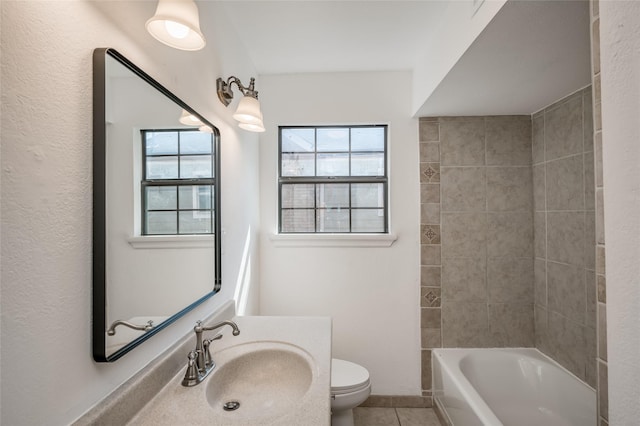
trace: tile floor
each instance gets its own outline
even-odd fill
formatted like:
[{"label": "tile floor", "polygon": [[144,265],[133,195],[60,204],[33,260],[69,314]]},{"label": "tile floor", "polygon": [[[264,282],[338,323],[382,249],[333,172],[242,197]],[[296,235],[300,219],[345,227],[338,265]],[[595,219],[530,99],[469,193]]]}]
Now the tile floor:
[{"label": "tile floor", "polygon": [[358,407],[354,409],[354,420],[355,426],[442,426],[438,418],[432,408],[388,408],[366,407]]}]

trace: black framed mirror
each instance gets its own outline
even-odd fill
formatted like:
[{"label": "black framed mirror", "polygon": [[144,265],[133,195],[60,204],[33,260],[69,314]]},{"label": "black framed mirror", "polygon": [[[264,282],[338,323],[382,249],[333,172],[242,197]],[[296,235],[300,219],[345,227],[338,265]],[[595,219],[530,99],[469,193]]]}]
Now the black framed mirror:
[{"label": "black framed mirror", "polygon": [[114,49],[100,48],[94,50],[93,61],[93,319],[93,359],[98,362],[115,361],[218,292],[221,285],[220,163],[220,137],[218,129],[159,83]]}]

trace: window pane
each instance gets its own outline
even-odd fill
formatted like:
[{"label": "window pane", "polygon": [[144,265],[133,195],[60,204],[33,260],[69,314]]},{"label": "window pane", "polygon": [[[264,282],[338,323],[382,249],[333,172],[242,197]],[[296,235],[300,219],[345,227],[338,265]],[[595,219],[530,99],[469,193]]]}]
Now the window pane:
[{"label": "window pane", "polygon": [[282,152],[313,152],[315,147],[315,132],[313,128],[295,129],[290,128],[286,129],[282,129],[282,146],[281,148]]},{"label": "window pane", "polygon": [[361,153],[357,154],[352,154],[351,161],[351,176],[384,176],[384,153]]},{"label": "window pane", "polygon": [[283,184],[281,188],[281,208],[314,208],[314,184]]},{"label": "window pane", "polygon": [[145,132],[146,138],[145,144],[146,146],[146,154],[149,155],[178,154],[178,132]]},{"label": "window pane", "polygon": [[370,128],[365,127],[361,128],[351,128],[351,151],[384,151],[384,128],[380,127],[376,127]]},{"label": "window pane", "polygon": [[384,232],[384,209],[353,209],[351,213],[352,217],[352,232]]},{"label": "window pane", "polygon": [[317,207],[349,207],[349,184],[317,184]]},{"label": "window pane", "polygon": [[176,186],[149,186],[145,188],[146,194],[146,210],[175,210],[177,202]]},{"label": "window pane", "polygon": [[208,154],[212,152],[212,134],[196,131],[180,132],[180,154]]},{"label": "window pane", "polygon": [[211,223],[212,223],[211,211],[181,211],[179,214],[179,220],[180,234],[198,234],[211,233],[212,231]]},{"label": "window pane", "polygon": [[212,178],[212,160],[210,155],[201,155],[199,156],[184,156],[180,157],[180,178]]},{"label": "window pane", "polygon": [[300,233],[305,232],[315,232],[315,209],[288,209],[286,210],[282,210],[282,221],[281,228],[282,232],[296,232]]},{"label": "window pane", "polygon": [[147,157],[146,172],[146,179],[173,179],[178,178],[178,157],[174,156],[170,156],[166,157]]},{"label": "window pane", "polygon": [[317,165],[318,169],[317,176],[349,176],[349,153],[343,154],[317,154]]},{"label": "window pane", "polygon": [[212,185],[195,185],[193,186],[181,186],[179,189],[179,208],[183,210],[186,209],[211,209],[212,201]]},{"label": "window pane", "polygon": [[177,234],[177,224],[176,211],[171,212],[146,212],[147,224],[146,234],[150,235],[157,234]]},{"label": "window pane", "polygon": [[351,207],[384,207],[384,187],[382,183],[378,184],[352,184],[351,189]]},{"label": "window pane", "polygon": [[282,176],[315,176],[315,166],[314,162],[315,158],[315,154],[282,154]]},{"label": "window pane", "polygon": [[322,128],[317,130],[317,151],[349,151],[349,128]]},{"label": "window pane", "polygon": [[338,208],[334,209],[321,209],[317,211],[318,219],[318,232],[349,232],[350,228],[349,219],[349,209],[343,209]]}]

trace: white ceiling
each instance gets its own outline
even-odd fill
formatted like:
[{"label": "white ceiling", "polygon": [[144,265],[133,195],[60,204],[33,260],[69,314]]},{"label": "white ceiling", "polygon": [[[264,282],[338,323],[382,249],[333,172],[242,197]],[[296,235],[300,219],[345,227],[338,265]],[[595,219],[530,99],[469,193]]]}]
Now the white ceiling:
[{"label": "white ceiling", "polygon": [[247,49],[259,74],[387,70],[411,70],[421,52],[420,48],[424,41],[436,36],[439,18],[447,6],[447,1],[381,1],[377,0],[359,1],[326,1],[226,1],[224,7],[230,20]]},{"label": "white ceiling", "polygon": [[[441,26],[442,18],[450,1],[421,0],[315,1],[243,1],[223,1],[224,9],[260,75],[315,72],[413,70],[430,40],[440,38],[446,43],[446,29]],[[590,77],[588,1],[550,1],[510,0],[501,10],[427,99],[419,100],[422,106],[415,115],[472,115],[532,113],[563,96],[589,84]]]}]

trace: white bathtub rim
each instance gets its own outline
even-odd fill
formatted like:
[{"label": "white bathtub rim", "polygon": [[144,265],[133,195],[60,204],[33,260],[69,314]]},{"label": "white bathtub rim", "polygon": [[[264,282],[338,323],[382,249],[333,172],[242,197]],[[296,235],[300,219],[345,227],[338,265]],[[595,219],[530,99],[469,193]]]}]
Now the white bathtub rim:
[{"label": "white bathtub rim", "polygon": [[532,352],[539,356],[541,360],[549,363],[557,367],[589,389],[595,392],[595,388],[591,386],[582,379],[577,376],[565,367],[543,352],[536,348],[528,347],[519,347],[499,348],[495,347],[487,348],[463,348],[458,347],[454,348],[434,348],[432,351],[435,356],[439,352],[449,352],[454,353],[458,352],[456,359],[458,363],[463,356],[470,351],[480,351],[487,352],[491,351],[500,352],[522,352],[530,357]]}]

